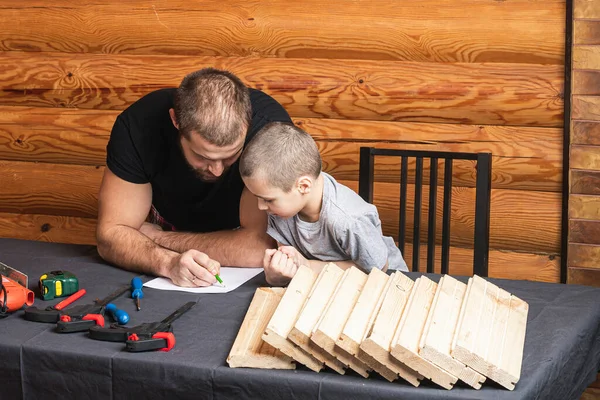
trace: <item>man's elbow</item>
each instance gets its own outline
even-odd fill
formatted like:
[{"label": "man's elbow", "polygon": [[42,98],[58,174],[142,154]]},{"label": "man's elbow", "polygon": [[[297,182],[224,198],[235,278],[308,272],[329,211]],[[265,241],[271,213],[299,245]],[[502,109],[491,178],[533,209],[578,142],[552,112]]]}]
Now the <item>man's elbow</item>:
[{"label": "man's elbow", "polygon": [[105,260],[110,262],[112,261],[111,252],[113,240],[112,241],[111,229],[104,226],[98,225],[96,230],[96,234],[97,250],[101,258]]}]

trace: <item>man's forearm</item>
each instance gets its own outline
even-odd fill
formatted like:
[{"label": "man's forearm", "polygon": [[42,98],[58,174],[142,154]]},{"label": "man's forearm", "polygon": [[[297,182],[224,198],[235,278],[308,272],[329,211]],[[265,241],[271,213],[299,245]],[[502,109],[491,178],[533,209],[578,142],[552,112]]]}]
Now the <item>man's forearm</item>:
[{"label": "man's forearm", "polygon": [[205,233],[173,232],[159,232],[155,233],[154,241],[159,245],[178,252],[183,252],[190,249],[195,249],[205,253],[210,257],[224,266],[249,267],[261,267],[265,249],[274,247],[275,242],[265,233],[240,228],[236,230],[221,231]]},{"label": "man's forearm", "polygon": [[98,233],[98,251],[102,258],[118,266],[128,270],[141,272],[159,276],[169,276],[168,269],[173,259],[179,255],[175,252],[158,245],[137,230],[127,226],[121,225],[117,225]]}]

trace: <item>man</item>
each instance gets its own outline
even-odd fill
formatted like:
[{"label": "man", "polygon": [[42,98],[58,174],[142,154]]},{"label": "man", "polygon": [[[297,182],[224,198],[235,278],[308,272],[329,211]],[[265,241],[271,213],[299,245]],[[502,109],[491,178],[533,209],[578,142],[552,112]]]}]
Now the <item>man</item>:
[{"label": "man", "polygon": [[190,287],[212,285],[221,264],[235,266],[261,266],[265,249],[275,245],[266,233],[267,215],[258,209],[256,198],[245,189],[239,174],[238,160],[245,145],[261,127],[272,121],[292,122],[287,113],[273,98],[257,90],[248,89],[233,73],[207,68],[190,74],[184,78],[179,88],[158,90],[143,97],[119,115],[113,127],[107,150],[107,164],[100,190],[97,235],[98,251],[104,259],[123,268],[170,278],[177,285]]}]

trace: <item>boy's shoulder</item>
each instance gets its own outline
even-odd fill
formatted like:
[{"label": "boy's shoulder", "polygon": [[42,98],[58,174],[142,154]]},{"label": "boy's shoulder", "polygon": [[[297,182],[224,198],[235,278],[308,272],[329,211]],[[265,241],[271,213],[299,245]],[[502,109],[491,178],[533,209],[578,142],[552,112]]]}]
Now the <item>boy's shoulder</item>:
[{"label": "boy's shoulder", "polygon": [[329,174],[323,172],[324,180],[323,201],[327,203],[327,213],[331,216],[335,216],[343,218],[349,222],[360,217],[368,217],[379,216],[375,206],[365,201],[352,189],[338,182]]}]

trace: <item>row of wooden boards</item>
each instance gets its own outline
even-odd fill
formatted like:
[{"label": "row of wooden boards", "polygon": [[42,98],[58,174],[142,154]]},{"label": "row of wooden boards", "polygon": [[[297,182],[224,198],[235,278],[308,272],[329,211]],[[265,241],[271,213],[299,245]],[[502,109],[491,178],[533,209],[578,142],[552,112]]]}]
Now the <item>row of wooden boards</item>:
[{"label": "row of wooden boards", "polygon": [[416,387],[426,378],[450,390],[459,379],[478,390],[488,377],[511,391],[520,377],[528,309],[528,304],[479,276],[470,277],[467,285],[448,275],[441,276],[438,284],[425,276],[413,280],[400,272],[388,275],[375,268],[368,275],[354,267],[344,271],[330,262],[318,275],[307,267],[301,267],[287,288],[258,288],[251,303],[227,360],[230,367],[294,369],[296,361],[317,372],[326,366],[343,375],[348,367],[366,378],[373,370],[391,382],[400,377]]}]

